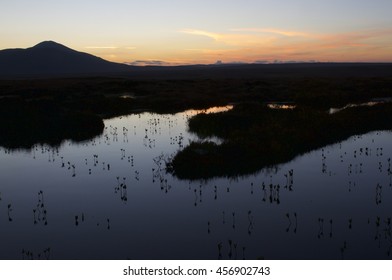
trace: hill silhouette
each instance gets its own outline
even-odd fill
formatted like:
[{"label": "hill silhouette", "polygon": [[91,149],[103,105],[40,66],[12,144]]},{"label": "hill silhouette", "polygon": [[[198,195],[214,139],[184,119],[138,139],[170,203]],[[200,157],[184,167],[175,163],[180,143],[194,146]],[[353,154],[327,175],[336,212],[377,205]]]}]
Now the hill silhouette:
[{"label": "hill silhouette", "polygon": [[296,78],[305,77],[309,78],[322,77],[330,78],[365,77],[392,77],[392,63],[309,63],[253,64],[190,65],[174,66],[133,66],[125,64],[110,62],[90,54],[74,50],[53,41],[44,41],[30,48],[22,49],[12,49],[0,50],[0,79],[20,79],[64,77],[112,76],[123,77],[138,80],[181,80],[204,79],[243,79],[276,78]]},{"label": "hill silhouette", "polygon": [[0,51],[0,76],[13,78],[18,77],[22,78],[27,77],[78,76],[83,75],[106,74],[124,72],[128,71],[131,67],[124,64],[110,62],[98,57],[85,53],[76,51],[58,43],[51,41],[44,41],[30,48],[24,49],[8,49]]}]

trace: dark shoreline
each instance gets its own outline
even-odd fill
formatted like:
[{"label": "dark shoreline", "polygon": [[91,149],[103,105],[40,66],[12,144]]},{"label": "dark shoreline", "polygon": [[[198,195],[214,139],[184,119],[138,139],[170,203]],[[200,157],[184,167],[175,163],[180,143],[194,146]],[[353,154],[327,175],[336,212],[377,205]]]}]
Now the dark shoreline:
[{"label": "dark shoreline", "polygon": [[21,70],[17,73],[12,74],[5,71],[0,73],[0,80],[33,80],[56,79],[68,78],[73,79],[97,77],[123,78],[138,81],[167,80],[234,79],[253,79],[286,78],[346,78],[392,77],[392,63],[374,63],[358,62],[354,63],[340,62],[323,62],[307,63],[295,62],[293,63],[257,64],[233,64],[211,65],[194,65],[172,66],[132,66],[122,65],[125,70],[113,72],[91,73],[87,72],[83,73],[79,72],[48,72],[42,73],[30,71],[25,73]]},{"label": "dark shoreline", "polygon": [[[167,69],[155,68],[146,69],[157,71],[168,71],[169,79],[165,79],[161,76],[149,75],[150,79],[114,77],[57,78],[18,80],[0,80],[0,146],[12,149],[22,148],[27,149],[38,143],[46,143],[56,147],[66,139],[77,141],[87,140],[102,134],[104,126],[102,119],[142,112],[175,113],[190,109],[203,109],[215,106],[224,106],[231,103],[239,105],[233,111],[214,115],[193,117],[190,122],[190,128],[201,136],[205,133],[219,136],[225,139],[224,145],[216,146],[209,144],[193,144],[177,155],[169,169],[178,176],[185,179],[209,178],[216,176],[234,176],[251,173],[265,166],[289,160],[296,155],[337,141],[341,141],[352,135],[379,129],[392,129],[392,109],[390,105],[345,110],[336,117],[328,118],[323,112],[332,107],[342,107],[349,103],[365,102],[377,98],[392,98],[392,64],[349,64],[339,65],[340,69],[345,71],[351,67],[356,69],[344,74],[332,71],[337,65],[315,64],[287,65],[239,65],[210,67],[202,75],[210,75],[210,78],[197,78],[193,72],[182,71],[185,67],[171,68],[182,72],[178,77]],[[207,149],[212,154],[219,154],[225,163],[229,164],[231,160],[222,155],[238,151],[251,157],[238,157],[243,161],[250,161],[252,168],[245,170],[237,170],[233,164],[228,172],[224,167],[211,165],[208,172],[203,170],[197,175],[184,170],[188,163],[192,164],[200,159],[191,159],[183,156],[192,149]],[[274,161],[251,159],[256,154],[249,148],[255,145],[254,139],[264,135],[268,135],[259,146],[269,146],[274,143],[285,148],[275,152]],[[290,102],[298,106],[288,118],[296,121],[296,125],[285,131],[287,112],[270,112],[263,107],[267,102]],[[277,73],[271,76],[255,77],[261,73],[243,71],[244,67],[273,70],[278,69]],[[258,113],[262,112],[272,122],[277,122],[276,127],[267,126]],[[318,121],[328,127],[329,138],[317,129]],[[290,146],[279,140],[289,135],[297,135]],[[237,75],[237,70],[243,73],[235,78],[220,77],[211,73],[221,73],[232,77]],[[280,134],[265,132],[280,126]],[[310,121],[314,124],[308,127],[308,131],[302,129],[301,123],[306,125]],[[359,122],[354,129],[344,123],[353,123]],[[205,66],[199,66],[188,71],[200,71]],[[306,144],[312,137],[306,134],[314,134],[313,143]],[[226,132],[222,133],[218,128],[227,127]],[[259,150],[258,157],[262,157],[263,148]],[[362,120],[374,120],[365,125]],[[239,128],[234,123],[243,123]],[[239,140],[238,135],[246,135]],[[311,68],[314,73],[306,72]],[[300,71],[292,71],[299,67]],[[321,71],[313,71],[320,67]],[[234,141],[233,134],[238,138]],[[370,71],[363,71],[370,67]],[[181,79],[182,75],[188,79]],[[329,77],[323,74],[329,73]]]}]

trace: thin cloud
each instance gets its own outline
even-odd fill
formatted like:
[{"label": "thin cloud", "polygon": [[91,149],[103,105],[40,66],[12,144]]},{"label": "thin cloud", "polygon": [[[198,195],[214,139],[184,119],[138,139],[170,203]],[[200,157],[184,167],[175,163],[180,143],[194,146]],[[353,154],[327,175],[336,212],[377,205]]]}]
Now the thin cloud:
[{"label": "thin cloud", "polygon": [[202,49],[195,49],[189,48],[191,49],[185,49],[183,50],[188,52],[205,53],[216,53],[225,52],[229,50],[227,49],[206,49],[208,48]]},{"label": "thin cloud", "polygon": [[118,47],[112,46],[88,46],[84,48],[88,49],[118,49]]},{"label": "thin cloud", "polygon": [[[322,61],[392,61],[392,28],[376,29],[363,29],[350,32],[320,33],[303,32],[302,30],[291,30],[271,28],[237,28],[218,32],[210,30],[194,29],[181,29],[176,32],[186,35],[188,40],[180,45],[175,50],[165,53],[161,53],[157,58],[157,51],[152,52],[149,48],[136,48],[132,46],[106,46],[92,45],[88,47],[97,49],[91,52],[118,61],[131,61],[127,64],[142,66],[152,65],[159,66],[168,65],[201,64],[210,64],[216,61],[240,61],[251,63],[257,61],[261,63],[272,62],[276,60],[283,61],[309,61],[313,60]],[[117,57],[109,57],[108,54],[117,55]]]},{"label": "thin cloud", "polygon": [[314,37],[315,35],[309,33],[294,31],[278,29],[268,28],[234,28],[236,29],[231,29],[231,31],[238,32],[243,32],[262,33],[266,33],[289,37]]},{"label": "thin cloud", "polygon": [[384,29],[382,30],[365,30],[347,33],[337,34],[332,34],[324,35],[321,41],[324,41],[324,47],[330,47],[335,48],[341,46],[363,47],[372,46],[377,42],[374,42],[381,38],[385,41],[388,37],[392,41],[392,29]]},{"label": "thin cloud", "polygon": [[351,32],[341,33],[320,33],[314,34],[297,31],[290,31],[275,29],[247,28],[245,29],[232,29],[226,33],[215,33],[206,31],[194,30],[188,34],[208,36],[217,40],[207,48],[194,49],[190,48],[183,51],[198,53],[197,54],[203,61],[230,60],[235,61],[235,60],[251,62],[254,61],[262,61],[262,62],[279,60],[280,61],[311,61],[315,60],[320,61],[392,61],[392,28],[388,29],[377,29],[359,30]]},{"label": "thin cloud", "polygon": [[201,30],[191,29],[182,29],[178,32],[194,35],[204,36],[212,39],[216,41],[217,41],[222,38],[223,35],[216,33]]},{"label": "thin cloud", "polygon": [[89,49],[107,49],[111,50],[115,49],[115,50],[119,49],[123,49],[132,50],[136,49],[136,47],[125,47],[109,46],[88,46],[84,48]]},{"label": "thin cloud", "polygon": [[227,46],[243,46],[268,43],[272,38],[266,36],[262,36],[251,34],[240,34],[231,32],[223,33],[209,32],[209,31],[194,29],[181,29],[179,32],[192,35],[201,36],[207,37],[213,39],[217,43],[221,43]]}]

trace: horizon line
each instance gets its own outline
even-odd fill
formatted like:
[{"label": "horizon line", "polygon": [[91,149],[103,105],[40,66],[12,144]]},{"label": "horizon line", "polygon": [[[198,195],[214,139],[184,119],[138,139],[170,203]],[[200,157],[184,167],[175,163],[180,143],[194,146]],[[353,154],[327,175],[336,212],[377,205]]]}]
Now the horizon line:
[{"label": "horizon line", "polygon": [[[207,63],[177,62],[168,60],[150,59],[136,59],[132,61],[127,61],[123,62],[115,61],[105,58],[105,57],[76,49],[71,48],[66,45],[57,42],[53,40],[45,40],[36,44],[31,47],[21,48],[11,48],[1,49],[0,51],[11,50],[25,50],[30,49],[34,47],[43,43],[54,43],[64,47],[69,48],[78,52],[84,53],[98,57],[106,61],[114,63],[137,67],[165,67],[188,66],[213,66],[236,65],[267,65],[290,64],[392,64],[392,60],[390,61],[380,61],[374,60],[362,61],[358,60],[354,61],[336,61],[330,60],[326,61],[314,59],[298,60],[269,59],[257,59],[253,61],[231,61],[225,62],[221,59],[217,59],[216,62]],[[88,46],[90,47],[83,47],[86,49],[116,49],[117,47],[112,46],[108,47]],[[128,46],[127,49],[131,49]],[[132,47],[133,50],[136,47]]]}]

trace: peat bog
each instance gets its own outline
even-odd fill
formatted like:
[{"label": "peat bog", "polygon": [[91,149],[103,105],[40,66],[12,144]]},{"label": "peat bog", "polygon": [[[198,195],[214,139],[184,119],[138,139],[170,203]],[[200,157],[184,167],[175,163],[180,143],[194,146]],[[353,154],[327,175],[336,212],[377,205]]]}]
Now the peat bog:
[{"label": "peat bog", "polygon": [[[358,76],[354,77],[240,77],[201,79],[136,79],[107,77],[0,81],[0,145],[2,186],[0,190],[0,218],[2,225],[0,259],[28,258],[67,259],[214,259],[389,259],[392,253],[390,208],[392,187],[390,132],[392,120],[391,77]],[[381,103],[373,106],[345,106],[349,104],[362,104],[370,101]],[[214,106],[224,107],[198,111],[185,109],[205,109]],[[282,109],[270,104],[289,105]],[[332,113],[330,108],[346,108]]]},{"label": "peat bog", "polygon": [[[391,104],[386,104],[362,108],[350,108],[333,115],[326,113],[330,107],[343,107],[350,103],[366,102],[375,98],[392,98],[392,78],[380,77],[337,78],[333,77],[300,77],[294,78],[284,77],[239,79],[137,80],[126,78],[98,78],[79,78],[20,80],[0,80],[0,145],[9,148],[28,148],[37,143],[59,144],[66,139],[81,141],[95,137],[103,132],[103,119],[123,115],[142,112],[175,113],[190,109],[196,109],[235,104],[233,110],[216,114],[201,114],[193,117],[189,122],[189,129],[200,137],[217,136],[224,140],[222,146],[206,141],[194,142],[178,153],[168,166],[168,170],[180,178],[194,179],[207,178],[218,176],[235,176],[249,174],[268,166],[288,161],[296,156],[332,143],[341,141],[351,136],[375,130],[392,128]],[[267,102],[290,102],[297,105],[294,110],[274,110],[266,107]]]},{"label": "peat bog", "polygon": [[298,106],[294,109],[282,110],[271,109],[261,103],[248,103],[235,106],[233,110],[214,114],[199,114],[190,119],[188,128],[202,139],[215,136],[224,140],[221,145],[210,141],[197,141],[192,143],[176,155],[169,166],[169,170],[178,177],[185,179],[209,179],[215,177],[234,177],[252,174],[264,168],[287,162],[300,155],[325,146],[345,140],[351,136],[364,134],[376,130],[387,130],[392,128],[392,104],[388,103],[382,104],[372,107],[366,107],[350,108],[335,114],[330,114],[325,110],[319,110],[306,106]]}]

